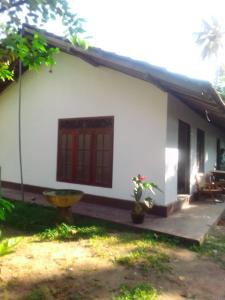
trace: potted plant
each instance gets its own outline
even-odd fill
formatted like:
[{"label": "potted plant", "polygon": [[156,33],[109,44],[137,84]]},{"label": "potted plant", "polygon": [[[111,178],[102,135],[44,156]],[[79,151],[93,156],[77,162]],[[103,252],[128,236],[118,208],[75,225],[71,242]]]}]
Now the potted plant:
[{"label": "potted plant", "polygon": [[133,197],[135,201],[131,212],[131,216],[133,223],[138,224],[139,224],[143,223],[145,214],[145,210],[153,207],[153,200],[150,196],[149,194],[155,194],[155,190],[160,190],[156,184],[152,182],[145,181],[145,177],[139,174],[139,175],[132,178],[132,181],[134,185],[133,193],[132,197]]}]

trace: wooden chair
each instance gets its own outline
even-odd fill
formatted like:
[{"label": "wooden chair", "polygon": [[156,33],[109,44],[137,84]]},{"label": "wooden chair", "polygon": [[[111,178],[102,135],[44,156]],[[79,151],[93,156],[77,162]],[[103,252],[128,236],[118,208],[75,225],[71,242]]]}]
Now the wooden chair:
[{"label": "wooden chair", "polygon": [[210,198],[214,203],[218,201],[216,201],[216,196],[218,196],[222,194],[223,192],[223,188],[220,187],[213,181],[212,174],[208,173],[197,173],[195,177],[196,181],[196,186],[197,194],[198,198],[205,196],[204,198]]}]

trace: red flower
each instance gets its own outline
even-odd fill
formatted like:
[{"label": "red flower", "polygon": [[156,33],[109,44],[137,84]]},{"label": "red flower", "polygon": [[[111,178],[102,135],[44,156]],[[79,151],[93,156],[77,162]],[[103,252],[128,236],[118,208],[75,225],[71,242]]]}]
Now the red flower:
[{"label": "red flower", "polygon": [[144,181],[145,177],[141,175],[138,175],[138,179],[141,181]]}]

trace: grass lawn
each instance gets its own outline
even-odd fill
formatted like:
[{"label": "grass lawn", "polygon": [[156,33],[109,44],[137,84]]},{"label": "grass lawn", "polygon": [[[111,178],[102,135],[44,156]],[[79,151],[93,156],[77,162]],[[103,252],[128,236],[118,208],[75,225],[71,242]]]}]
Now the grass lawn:
[{"label": "grass lawn", "polygon": [[[194,247],[182,245],[178,240],[143,232],[144,233],[136,233],[117,225],[102,221],[76,216],[74,220],[74,225],[56,224],[56,209],[48,207],[43,207],[33,204],[14,202],[15,207],[13,211],[1,225],[4,238],[14,238],[10,240],[3,240],[1,244],[12,245],[13,252],[5,256],[0,256],[0,299],[25,300],[46,300],[57,299],[61,300],[90,299],[134,300],[177,299],[225,299],[225,221],[220,223],[201,247]],[[13,249],[13,242],[19,242]]]}]

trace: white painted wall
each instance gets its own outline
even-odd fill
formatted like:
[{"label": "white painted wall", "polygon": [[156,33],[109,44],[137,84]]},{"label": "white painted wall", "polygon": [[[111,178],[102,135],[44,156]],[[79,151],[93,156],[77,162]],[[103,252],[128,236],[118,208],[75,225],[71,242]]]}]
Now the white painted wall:
[{"label": "white painted wall", "polygon": [[225,141],[225,134],[201,117],[172,95],[168,95],[168,105],[167,128],[167,133],[166,158],[165,188],[165,203],[167,204],[176,201],[177,197],[177,178],[178,156],[178,120],[181,120],[187,123],[191,126],[191,147],[190,170],[190,190],[194,192],[195,184],[195,175],[197,171],[196,158],[196,150],[197,146],[196,144],[197,136],[196,132],[197,128],[202,129],[205,133],[205,173],[213,169],[216,163],[216,156],[217,138],[221,138],[221,146],[224,147]]},{"label": "white painted wall", "polygon": [[[57,57],[57,63],[51,75],[44,67],[39,73],[27,72],[23,75],[22,86],[22,144],[24,175],[24,182],[27,184],[47,187],[80,189],[87,193],[130,200],[132,190],[131,177],[139,173],[144,174],[148,179],[157,183],[161,189],[165,191],[165,157],[167,106],[167,94],[150,84],[109,69],[101,67],[96,68],[75,57],[60,53]],[[110,116],[114,116],[114,147],[113,188],[105,188],[57,182],[56,177],[57,143],[58,118],[69,118],[99,116]],[[17,126],[18,122],[17,113],[18,84],[14,83],[0,95],[0,162],[3,180],[19,182],[19,170]],[[155,196],[158,204],[164,204],[164,194],[160,193]]]}]

